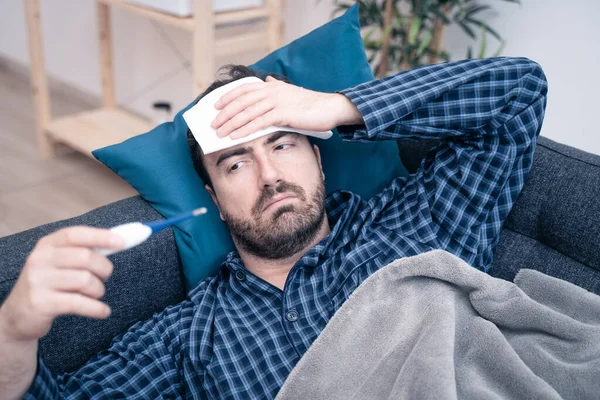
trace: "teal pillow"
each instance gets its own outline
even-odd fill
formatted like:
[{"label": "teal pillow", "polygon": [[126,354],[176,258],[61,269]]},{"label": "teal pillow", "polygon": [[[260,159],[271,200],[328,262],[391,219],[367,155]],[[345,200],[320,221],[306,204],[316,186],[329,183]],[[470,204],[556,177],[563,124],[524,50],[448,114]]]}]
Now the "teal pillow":
[{"label": "teal pillow", "polygon": [[[193,167],[186,140],[187,126],[182,116],[192,103],[176,115],[173,122],[164,123],[145,134],[137,136],[118,144],[95,150],[93,155],[131,185],[160,213],[167,218],[205,205],[210,211],[204,216],[178,224],[174,230],[187,287],[191,289],[203,278],[216,274],[227,253],[234,249],[229,233],[201,180],[197,175]],[[275,72],[287,76],[294,84],[318,91],[331,92],[353,86],[374,79],[366,58],[359,30],[358,7],[354,6],[343,15],[269,55],[250,67],[260,72]],[[314,140],[320,146],[328,193],[340,189],[349,190],[368,198],[379,192],[395,177],[408,174],[400,160],[396,143],[392,141],[372,143],[344,143],[336,134],[330,140]]]}]

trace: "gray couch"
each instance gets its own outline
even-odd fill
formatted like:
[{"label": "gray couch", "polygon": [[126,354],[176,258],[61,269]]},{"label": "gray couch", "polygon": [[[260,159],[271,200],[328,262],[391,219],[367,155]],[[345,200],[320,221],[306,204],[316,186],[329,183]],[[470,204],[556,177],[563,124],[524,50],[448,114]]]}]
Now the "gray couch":
[{"label": "gray couch", "polygon": [[[533,167],[527,182],[517,202],[504,225],[491,274],[511,281],[519,267],[532,268],[572,282],[600,295],[600,157],[539,137]],[[48,335],[40,341],[40,351],[46,363],[54,373],[74,370],[97,352],[107,347],[113,337],[137,321],[149,318],[152,314],[184,299],[185,292],[179,258],[172,230],[166,230],[139,246],[111,257],[115,265],[114,274],[108,282],[104,300],[113,308],[112,316],[105,321],[69,316],[58,318]],[[72,225],[87,225],[101,227],[110,227],[124,222],[152,220],[162,218],[145,200],[136,196],[104,206],[78,217],[53,223],[0,239],[0,301],[4,301],[29,253],[39,238],[57,229]],[[399,144],[402,159],[409,172],[415,172],[427,151],[436,145],[435,141],[406,141]]]}]

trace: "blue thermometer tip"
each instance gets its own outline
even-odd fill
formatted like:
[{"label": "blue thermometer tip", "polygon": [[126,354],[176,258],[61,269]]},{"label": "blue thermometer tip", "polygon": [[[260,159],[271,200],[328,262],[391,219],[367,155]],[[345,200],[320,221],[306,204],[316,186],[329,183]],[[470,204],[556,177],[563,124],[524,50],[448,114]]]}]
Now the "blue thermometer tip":
[{"label": "blue thermometer tip", "polygon": [[201,207],[190,212],[171,218],[155,222],[143,223],[148,226],[152,229],[152,234],[156,233],[173,225],[179,222],[198,216],[205,214],[208,210],[204,207]]}]

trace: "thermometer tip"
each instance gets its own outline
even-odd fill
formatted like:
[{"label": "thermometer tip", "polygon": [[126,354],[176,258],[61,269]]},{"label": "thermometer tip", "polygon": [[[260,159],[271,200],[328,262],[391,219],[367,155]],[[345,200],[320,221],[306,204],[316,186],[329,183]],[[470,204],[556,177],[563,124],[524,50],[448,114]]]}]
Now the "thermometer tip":
[{"label": "thermometer tip", "polygon": [[205,207],[201,207],[201,208],[196,209],[193,211],[193,215],[196,216],[204,214],[208,211],[207,210]]}]

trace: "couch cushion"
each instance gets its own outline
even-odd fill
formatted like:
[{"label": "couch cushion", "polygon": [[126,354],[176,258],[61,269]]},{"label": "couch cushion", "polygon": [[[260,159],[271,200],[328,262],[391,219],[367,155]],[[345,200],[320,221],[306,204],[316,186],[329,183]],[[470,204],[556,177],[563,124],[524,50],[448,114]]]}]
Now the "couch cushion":
[{"label": "couch cushion", "polygon": [[537,270],[551,276],[571,282],[587,290],[600,295],[600,275],[597,270],[574,259],[526,235],[504,228],[501,233],[500,240],[495,253],[492,267],[488,273],[493,276],[510,281],[512,281],[520,269],[524,268]]}]

